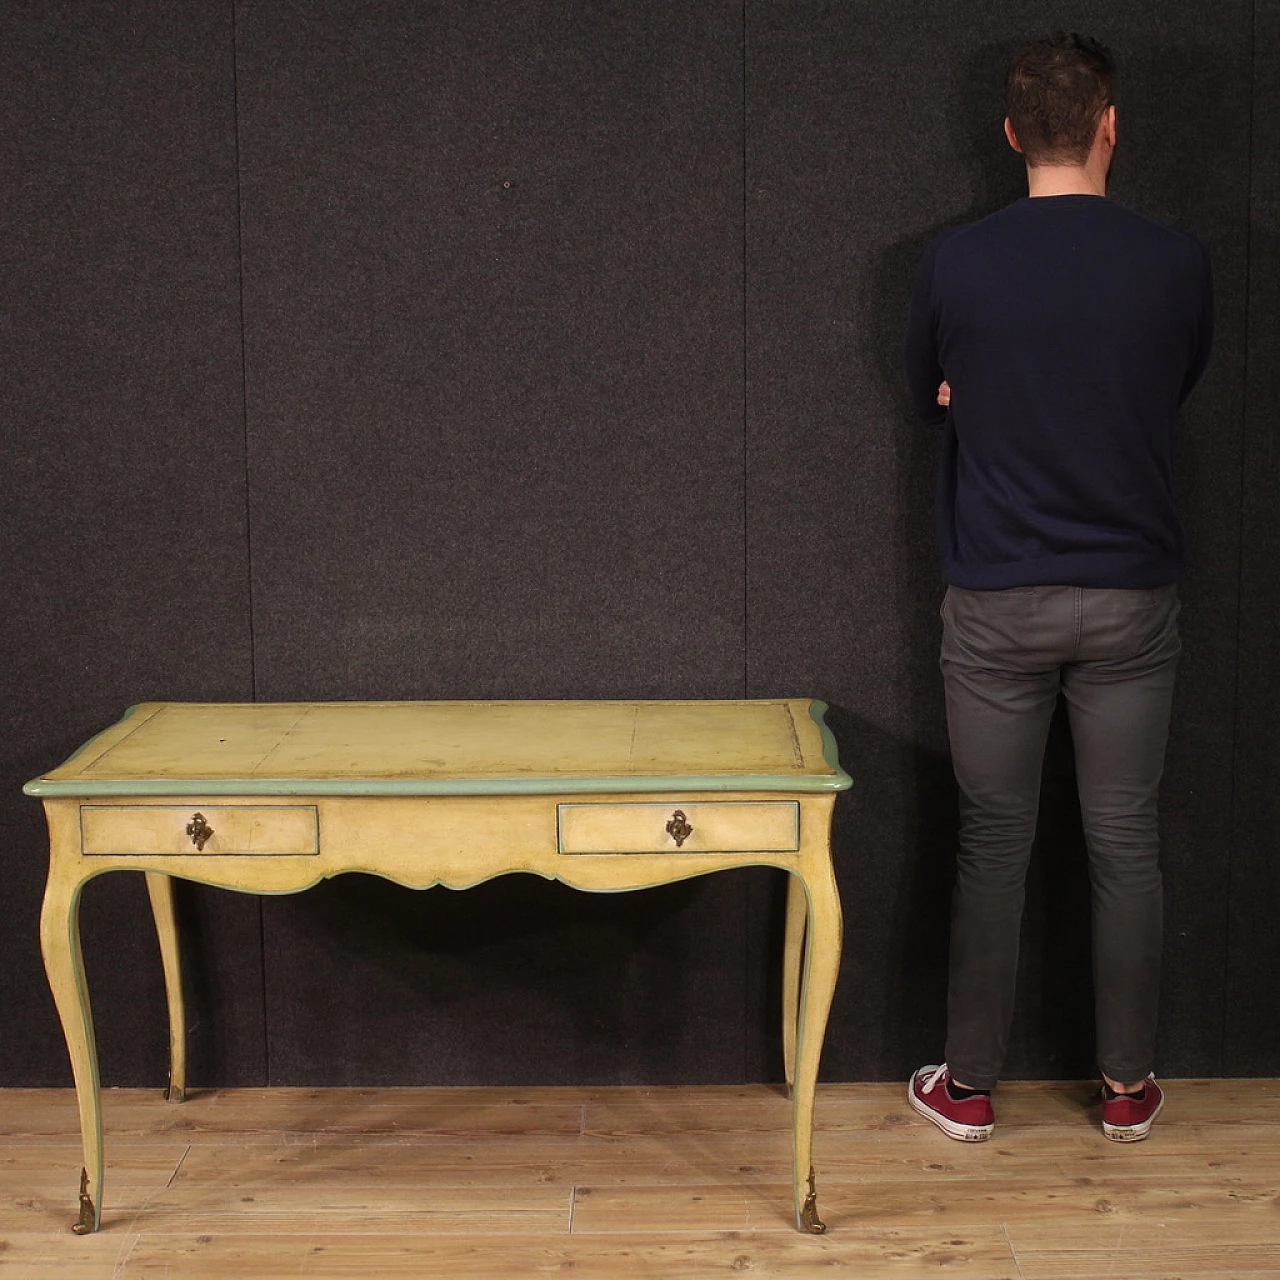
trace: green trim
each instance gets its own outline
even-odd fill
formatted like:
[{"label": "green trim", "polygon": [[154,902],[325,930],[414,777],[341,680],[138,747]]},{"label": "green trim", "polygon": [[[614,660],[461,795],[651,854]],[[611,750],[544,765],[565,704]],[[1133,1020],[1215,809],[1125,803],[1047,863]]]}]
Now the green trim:
[{"label": "green trim", "polygon": [[814,699],[810,703],[809,708],[810,716],[818,726],[822,739],[824,759],[831,768],[835,776],[825,789],[836,790],[847,790],[852,784],[852,779],[842,768],[839,761],[837,744],[833,734],[825,720],[825,714],[829,707],[824,701]]},{"label": "green trim", "polygon": [[852,780],[837,767],[833,774],[765,775],[629,775],[594,777],[556,776],[413,779],[287,778],[102,779],[34,779],[23,786],[24,794],[37,797],[148,796],[253,796],[262,795],[333,796],[520,795],[679,792],[829,792],[847,789]]}]

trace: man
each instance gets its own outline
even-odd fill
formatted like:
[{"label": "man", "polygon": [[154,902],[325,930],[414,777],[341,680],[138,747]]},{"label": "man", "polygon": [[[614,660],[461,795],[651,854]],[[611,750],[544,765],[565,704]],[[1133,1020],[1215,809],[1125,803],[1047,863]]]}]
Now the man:
[{"label": "man", "polygon": [[960,851],[953,904],[946,1062],[918,1070],[907,1089],[910,1105],[956,1140],[989,1138],[995,1120],[991,1094],[1002,1068],[1012,1011],[1025,874],[1034,835],[1046,735],[1060,693],[1069,711],[1091,878],[1097,1053],[1103,1079],[1103,1133],[1114,1140],[1145,1139],[1164,1100],[1153,1070],[1162,922],[1156,810],[1178,651],[1176,582],[1184,565],[1184,534],[1172,501],[1174,415],[1206,366],[1212,327],[1210,266],[1200,243],[1108,202],[1104,192],[1117,137],[1112,58],[1097,41],[1060,33],[1020,52],[1008,72],[1006,137],[1026,161],[1029,195],[990,217],[945,233],[930,247],[917,279],[908,325],[907,368],[913,400],[924,421],[945,431],[936,506],[945,582],[941,655],[951,747],[961,804]]}]

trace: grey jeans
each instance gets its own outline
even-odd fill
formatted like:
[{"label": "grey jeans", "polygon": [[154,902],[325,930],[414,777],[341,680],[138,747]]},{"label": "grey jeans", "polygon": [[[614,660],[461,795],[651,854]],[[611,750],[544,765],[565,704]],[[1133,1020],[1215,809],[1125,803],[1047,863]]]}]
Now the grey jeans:
[{"label": "grey jeans", "polygon": [[1142,1079],[1153,1069],[1162,936],[1162,885],[1158,860],[1157,795],[1163,767],[1179,642],[1177,588],[1173,584],[1152,590],[1109,590],[1056,586],[981,592],[949,588],[944,600],[941,656],[951,748],[961,805],[960,847],[952,917],[946,1058],[954,1078],[971,1087],[990,1089],[1000,1076],[1012,1017],[1025,877],[1037,820],[1043,758],[1049,726],[1060,691],[1066,700],[1071,726],[1092,893],[1092,940],[1098,1063],[1105,1074],[1123,1083]]}]

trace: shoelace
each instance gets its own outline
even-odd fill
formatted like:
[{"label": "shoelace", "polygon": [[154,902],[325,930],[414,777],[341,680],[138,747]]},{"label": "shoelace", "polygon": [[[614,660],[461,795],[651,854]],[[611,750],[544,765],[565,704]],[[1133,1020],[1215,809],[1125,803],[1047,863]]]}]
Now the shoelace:
[{"label": "shoelace", "polygon": [[930,1093],[947,1075],[947,1064],[944,1062],[936,1068],[921,1087],[921,1093]]}]

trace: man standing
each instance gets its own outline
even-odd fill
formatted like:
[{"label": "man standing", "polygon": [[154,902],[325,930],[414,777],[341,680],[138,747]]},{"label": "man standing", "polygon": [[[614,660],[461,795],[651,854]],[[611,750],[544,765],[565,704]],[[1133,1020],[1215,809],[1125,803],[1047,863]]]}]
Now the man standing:
[{"label": "man standing", "polygon": [[1172,500],[1174,415],[1206,366],[1213,325],[1208,255],[1197,241],[1110,203],[1104,193],[1117,135],[1111,57],[1096,40],[1060,33],[1023,49],[1008,70],[1006,137],[1026,161],[1029,195],[990,217],[945,233],[930,247],[918,277],[908,325],[907,370],[914,403],[924,421],[945,431],[936,514],[945,581],[941,658],[951,747],[961,804],[960,850],[952,916],[946,1062],[916,1071],[907,1090],[910,1104],[954,1139],[987,1139],[995,1123],[991,1095],[1002,1067],[1012,1013],[1025,875],[1035,831],[1046,734],[1060,693],[1069,711],[1092,888],[1092,941],[1098,1061],[1103,1078],[1102,1132],[1116,1140],[1145,1139],[1164,1100],[1153,1074],[1162,926],[1157,810],[1178,647],[1176,582],[1184,563],[1184,534]]}]

